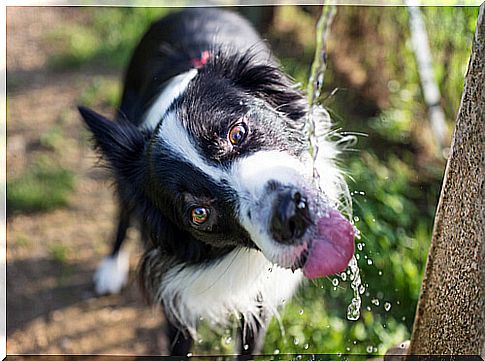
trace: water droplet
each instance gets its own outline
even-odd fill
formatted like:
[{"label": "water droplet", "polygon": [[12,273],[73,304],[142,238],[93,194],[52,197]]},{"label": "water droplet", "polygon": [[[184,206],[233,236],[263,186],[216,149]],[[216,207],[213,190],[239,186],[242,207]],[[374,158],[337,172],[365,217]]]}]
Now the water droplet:
[{"label": "water droplet", "polygon": [[360,220],[361,219],[357,216],[354,216],[353,218],[355,222],[359,222]]},{"label": "water droplet", "polygon": [[333,286],[338,286],[339,282],[337,278],[333,278],[335,279],[332,279],[332,282]]},{"label": "water droplet", "polygon": [[383,272],[382,274],[382,271],[379,271],[378,274],[380,276],[382,276]]},{"label": "water droplet", "polygon": [[357,247],[359,251],[362,251],[363,247],[362,243],[357,243]]},{"label": "water droplet", "polygon": [[384,307],[385,311],[389,311],[391,308],[391,303],[387,302],[385,302]]},{"label": "water droplet", "polygon": [[396,304],[400,305],[400,301],[396,301]]},{"label": "water droplet", "polygon": [[361,302],[360,299],[353,298],[350,305],[348,306],[347,313],[347,319],[353,321],[357,320],[360,316],[360,306]]},{"label": "water droplet", "polygon": [[375,305],[375,306],[379,306],[379,304],[380,304],[378,299],[376,298],[375,298],[371,300],[371,303]]},{"label": "water droplet", "polygon": [[366,350],[368,353],[372,353],[373,349],[373,347],[371,346],[367,346]]},{"label": "water droplet", "polygon": [[360,294],[364,294],[365,290],[365,286],[361,285],[359,287],[359,292]]},{"label": "water droplet", "polygon": [[294,345],[298,345],[299,343],[299,342],[298,338],[295,337],[293,341]]},{"label": "water droplet", "polygon": [[365,192],[361,191],[358,193],[361,195],[365,195]]},{"label": "water droplet", "polygon": [[403,321],[407,320],[406,319],[406,317],[404,316],[400,319]]},{"label": "water droplet", "polygon": [[345,272],[342,272],[340,276],[342,280],[342,281],[346,281],[347,276]]},{"label": "water droplet", "polygon": [[357,341],[354,340],[353,343],[355,346],[357,343]]},{"label": "water droplet", "polygon": [[367,311],[371,311],[371,307],[369,306],[367,306],[366,309]]},{"label": "water droplet", "polygon": [[368,265],[372,265],[373,263],[374,262],[370,259],[367,260]]},{"label": "water droplet", "polygon": [[244,344],[246,345],[243,345],[244,350],[248,350],[249,349],[249,345],[248,344]]},{"label": "water droplet", "polygon": [[304,311],[305,310],[301,309],[300,308],[299,315],[303,315]]},{"label": "water droplet", "polygon": [[357,260],[360,260],[360,255],[358,254],[356,254],[355,257]]},{"label": "water droplet", "polygon": [[350,352],[351,348],[350,350],[350,347],[346,347],[346,351],[349,352]]},{"label": "water droplet", "polygon": [[273,353],[277,355],[278,353],[279,355],[280,351],[279,349],[275,349]]},{"label": "water droplet", "polygon": [[353,296],[352,300],[347,309],[347,319],[353,321],[357,320],[360,316],[361,299],[359,292],[359,288],[361,285],[360,273],[357,261],[354,255],[349,262],[349,266],[351,270],[351,275],[350,277],[352,281],[351,283],[351,287],[353,291]]},{"label": "water droplet", "polygon": [[232,342],[232,338],[231,337],[227,337],[225,340],[226,345],[227,344],[230,344]]},{"label": "water droplet", "polygon": [[373,351],[374,353],[377,352],[377,347],[373,347]]},{"label": "water droplet", "polygon": [[339,357],[343,354],[340,352],[338,352],[337,355]]},{"label": "water droplet", "polygon": [[304,346],[304,348],[306,351],[309,347],[309,345],[307,342]]},{"label": "water droplet", "polygon": [[193,355],[190,351],[188,354],[187,352],[187,357],[191,357]]}]

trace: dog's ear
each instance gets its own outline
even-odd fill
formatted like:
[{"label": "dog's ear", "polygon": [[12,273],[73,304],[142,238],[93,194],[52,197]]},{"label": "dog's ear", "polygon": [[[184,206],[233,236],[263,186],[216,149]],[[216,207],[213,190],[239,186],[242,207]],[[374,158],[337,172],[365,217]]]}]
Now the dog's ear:
[{"label": "dog's ear", "polygon": [[92,131],[95,146],[100,152],[103,158],[107,160],[111,168],[120,176],[126,178],[131,178],[135,170],[141,161],[144,153],[145,146],[147,142],[147,136],[129,121],[122,119],[115,121],[111,121],[92,110],[79,105],[78,109],[91,133]]}]

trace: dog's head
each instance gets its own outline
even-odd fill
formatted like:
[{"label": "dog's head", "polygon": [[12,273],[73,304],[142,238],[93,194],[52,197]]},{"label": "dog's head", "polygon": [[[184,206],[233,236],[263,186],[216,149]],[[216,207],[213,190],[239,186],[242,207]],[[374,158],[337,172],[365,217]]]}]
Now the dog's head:
[{"label": "dog's head", "polygon": [[304,132],[307,107],[304,97],[277,67],[256,62],[249,56],[226,58],[220,54],[211,58],[202,69],[193,69],[178,77],[177,83],[168,84],[163,96],[172,98],[155,100],[142,126],[136,127],[127,120],[110,121],[84,107],[80,110],[97,143],[113,169],[125,194],[129,194],[129,203],[138,205],[143,219],[152,229],[152,236],[161,248],[172,241],[172,249],[185,244],[183,257],[190,257],[204,249],[226,249],[236,246],[258,248],[271,261],[285,268],[302,269],[307,278],[315,278],[342,271],[347,265],[353,253],[354,229],[336,209],[340,177],[332,159],[335,154],[334,148],[324,141],[319,152],[322,192],[313,183],[308,141]]}]

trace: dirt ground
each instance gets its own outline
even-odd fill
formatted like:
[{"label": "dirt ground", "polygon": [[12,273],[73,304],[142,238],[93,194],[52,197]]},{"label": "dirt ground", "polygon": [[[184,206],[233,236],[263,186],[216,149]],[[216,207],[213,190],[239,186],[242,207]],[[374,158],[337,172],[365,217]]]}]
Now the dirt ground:
[{"label": "dirt ground", "polygon": [[[9,215],[7,222],[7,354],[75,353],[80,354],[158,354],[166,348],[160,332],[164,322],[159,311],[145,304],[138,292],[134,274],[139,254],[136,229],[129,230],[132,272],[130,284],[119,296],[95,297],[92,286],[92,276],[97,265],[109,249],[115,209],[109,180],[105,171],[95,167],[97,158],[90,148],[75,106],[87,84],[96,77],[119,79],[121,74],[101,70],[53,72],[47,65],[50,48],[42,38],[54,23],[79,21],[79,13],[67,8],[23,8],[7,9],[7,90],[8,102],[7,125],[7,178],[11,179],[25,171],[36,157],[45,156],[55,159],[58,164],[76,172],[76,187],[67,207],[49,212],[24,215]],[[61,127],[63,136],[62,151],[57,153],[39,146],[40,136],[54,126]],[[66,257],[61,261],[53,256],[52,243],[64,246]]]}]

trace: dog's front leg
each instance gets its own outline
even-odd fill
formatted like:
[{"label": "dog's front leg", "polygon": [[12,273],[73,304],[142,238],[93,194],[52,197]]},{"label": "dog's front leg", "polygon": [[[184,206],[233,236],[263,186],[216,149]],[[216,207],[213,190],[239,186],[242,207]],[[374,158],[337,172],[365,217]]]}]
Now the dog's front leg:
[{"label": "dog's front leg", "polygon": [[263,310],[259,315],[260,321],[253,320],[252,324],[248,324],[244,317],[242,317],[241,326],[238,330],[238,338],[236,346],[236,349],[239,355],[238,360],[244,361],[253,358],[250,356],[259,354],[262,350],[266,329],[269,322],[269,319]]},{"label": "dog's front leg", "polygon": [[185,356],[189,353],[193,343],[193,339],[189,336],[188,332],[184,332],[172,324],[167,320],[166,333],[169,343],[169,351],[171,356]]}]

